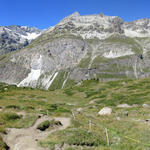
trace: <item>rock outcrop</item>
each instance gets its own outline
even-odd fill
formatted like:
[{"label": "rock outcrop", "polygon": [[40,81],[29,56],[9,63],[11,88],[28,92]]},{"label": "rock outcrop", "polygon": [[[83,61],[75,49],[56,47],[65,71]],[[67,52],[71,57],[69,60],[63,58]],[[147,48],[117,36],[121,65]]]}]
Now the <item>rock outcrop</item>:
[{"label": "rock outcrop", "polygon": [[32,40],[39,36],[41,33],[41,31],[39,29],[27,27],[28,26],[16,26],[12,25],[14,26],[0,26],[0,55],[8,53],[22,48],[28,45],[31,41]]}]

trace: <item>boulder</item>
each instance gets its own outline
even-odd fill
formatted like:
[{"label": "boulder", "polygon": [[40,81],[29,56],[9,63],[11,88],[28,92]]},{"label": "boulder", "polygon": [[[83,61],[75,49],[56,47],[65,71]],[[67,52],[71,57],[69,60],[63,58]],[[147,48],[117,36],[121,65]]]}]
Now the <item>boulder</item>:
[{"label": "boulder", "polygon": [[116,118],[119,122],[121,120],[120,117],[116,117]]},{"label": "boulder", "polygon": [[133,107],[127,104],[120,104],[116,107],[121,108],[130,108]]},{"label": "boulder", "polygon": [[95,102],[95,100],[92,100],[88,103],[90,104],[94,104]]},{"label": "boulder", "polygon": [[124,111],[123,114],[124,116],[128,116],[129,114],[129,112],[128,111]]},{"label": "boulder", "polygon": [[98,113],[100,115],[110,115],[112,113],[112,109],[108,107],[105,107],[101,109]]},{"label": "boulder", "polygon": [[9,88],[4,88],[5,91],[9,90],[7,89]]},{"label": "boulder", "polygon": [[77,111],[78,113],[82,113],[83,109],[82,108],[78,108]]},{"label": "boulder", "polygon": [[142,107],[145,108],[149,108],[149,105],[147,104],[143,104]]}]

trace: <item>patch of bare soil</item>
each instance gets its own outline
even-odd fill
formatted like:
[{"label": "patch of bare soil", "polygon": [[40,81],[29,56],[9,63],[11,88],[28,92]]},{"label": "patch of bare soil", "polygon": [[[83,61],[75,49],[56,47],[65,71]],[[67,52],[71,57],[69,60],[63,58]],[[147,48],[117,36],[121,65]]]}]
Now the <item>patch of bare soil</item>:
[{"label": "patch of bare soil", "polygon": [[[70,125],[70,118],[53,118],[45,116],[40,117],[42,118],[37,119],[37,120],[33,126],[29,128],[25,128],[21,129],[11,128],[7,129],[7,134],[5,135],[3,135],[3,139],[7,144],[10,148],[10,150],[48,150],[37,145],[38,140],[44,139],[53,132],[58,130],[62,130],[66,128]],[[51,120],[54,119],[60,121],[62,124],[62,126],[58,126],[58,127],[53,129],[49,131],[48,130],[44,131],[37,130],[37,126],[41,123],[46,120]]]}]

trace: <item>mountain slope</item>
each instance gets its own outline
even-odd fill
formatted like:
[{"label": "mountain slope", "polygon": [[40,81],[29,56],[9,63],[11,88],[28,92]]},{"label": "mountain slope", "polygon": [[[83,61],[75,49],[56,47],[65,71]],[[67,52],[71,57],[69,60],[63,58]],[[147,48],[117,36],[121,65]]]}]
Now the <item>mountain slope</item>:
[{"label": "mountain slope", "polygon": [[27,27],[28,26],[16,26],[12,25],[14,26],[0,26],[0,55],[5,54],[9,52],[17,50],[22,48],[28,45],[30,42],[32,40],[39,36],[41,33],[41,31],[39,29]]},{"label": "mountain slope", "polygon": [[[149,43],[150,39],[149,34],[150,28],[148,19],[144,19],[129,23],[125,22],[119,17],[111,17],[103,15],[104,14],[96,15],[81,16],[77,12],[67,17],[55,26],[50,28],[23,49],[17,52],[0,57],[0,81],[18,85],[19,86],[29,86],[50,89],[63,88],[71,86],[83,80],[92,79],[97,79],[103,81],[115,80],[127,78],[139,78],[149,76],[150,72],[149,64],[150,65],[149,53],[150,47]],[[126,34],[131,33],[133,34]]]}]

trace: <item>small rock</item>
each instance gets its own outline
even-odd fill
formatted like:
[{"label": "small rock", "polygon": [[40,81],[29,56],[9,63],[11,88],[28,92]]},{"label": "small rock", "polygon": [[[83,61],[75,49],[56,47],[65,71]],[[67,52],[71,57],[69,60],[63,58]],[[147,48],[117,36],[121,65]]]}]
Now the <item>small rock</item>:
[{"label": "small rock", "polygon": [[143,104],[142,107],[145,108],[149,108],[149,105],[147,104]]},{"label": "small rock", "polygon": [[144,121],[149,122],[150,122],[150,119],[147,119]]},{"label": "small rock", "polygon": [[77,111],[78,113],[82,113],[83,109],[82,108],[78,108]]},{"label": "small rock", "polygon": [[124,111],[123,113],[126,117],[127,116],[129,115],[128,111]]},{"label": "small rock", "polygon": [[71,106],[75,106],[75,104],[67,103],[67,105]]},{"label": "small rock", "polygon": [[96,108],[95,104],[93,107],[94,108]]},{"label": "small rock", "polygon": [[83,83],[81,82],[80,82],[76,85],[79,86]]},{"label": "small rock", "polygon": [[23,110],[22,112],[17,112],[17,114],[22,116],[24,120],[26,116],[26,114]]},{"label": "small rock", "polygon": [[132,107],[138,107],[138,104],[133,104]]},{"label": "small rock", "polygon": [[2,109],[4,108],[0,107],[0,111],[4,110]]},{"label": "small rock", "polygon": [[49,101],[46,99],[42,99],[42,101],[47,102]]},{"label": "small rock", "polygon": [[7,89],[9,88],[4,88],[5,91],[9,90]]},{"label": "small rock", "polygon": [[117,120],[120,121],[120,117],[116,117]]},{"label": "small rock", "polygon": [[121,108],[130,108],[133,107],[127,104],[121,104],[116,107]]},{"label": "small rock", "polygon": [[127,84],[124,82],[122,82],[122,85],[125,86]]},{"label": "small rock", "polygon": [[112,109],[108,107],[105,107],[101,109],[98,113],[100,115],[110,115],[112,113]]},{"label": "small rock", "polygon": [[95,100],[92,100],[88,103],[90,104],[94,104],[95,102]]}]

